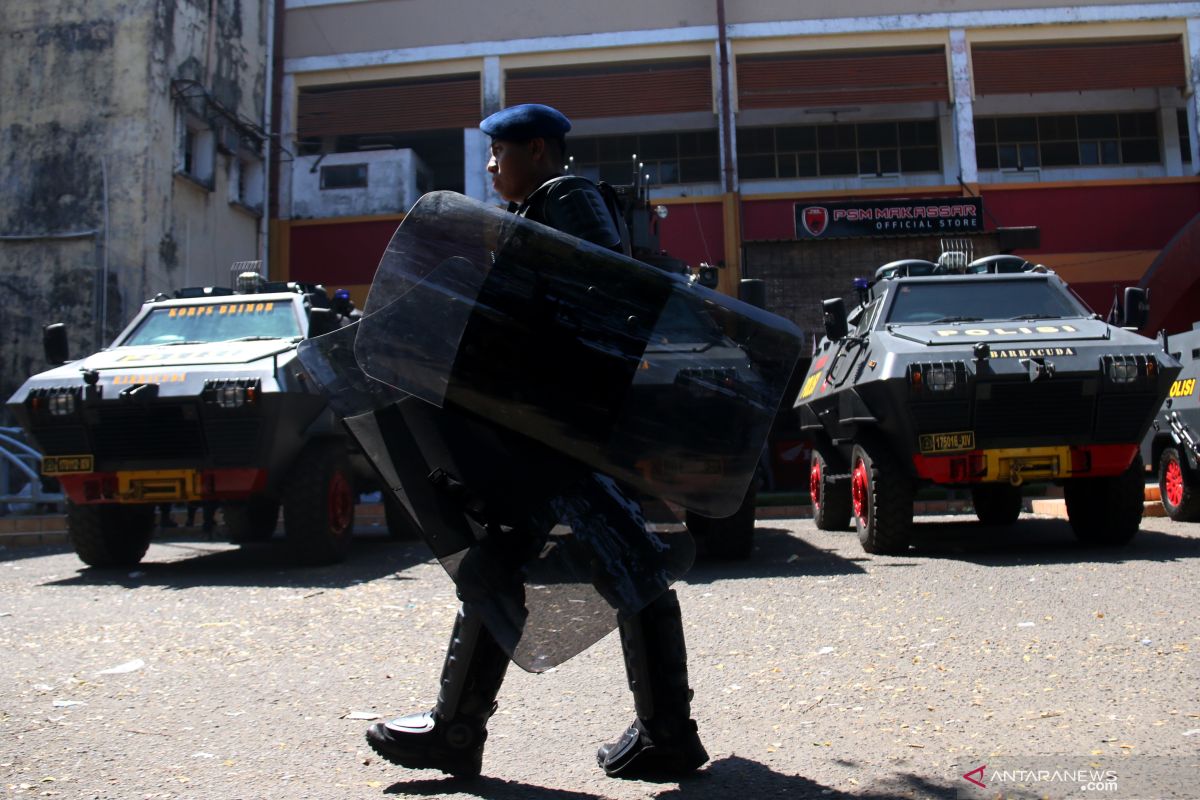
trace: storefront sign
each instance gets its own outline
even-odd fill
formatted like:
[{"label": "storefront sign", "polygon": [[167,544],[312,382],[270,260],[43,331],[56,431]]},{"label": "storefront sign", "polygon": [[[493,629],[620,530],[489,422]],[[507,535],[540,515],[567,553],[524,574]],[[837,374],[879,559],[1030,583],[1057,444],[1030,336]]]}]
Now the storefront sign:
[{"label": "storefront sign", "polygon": [[795,230],[797,239],[813,239],[981,232],[984,228],[982,199],[973,197],[904,199],[873,201],[857,201],[808,204],[801,202],[795,204]]}]

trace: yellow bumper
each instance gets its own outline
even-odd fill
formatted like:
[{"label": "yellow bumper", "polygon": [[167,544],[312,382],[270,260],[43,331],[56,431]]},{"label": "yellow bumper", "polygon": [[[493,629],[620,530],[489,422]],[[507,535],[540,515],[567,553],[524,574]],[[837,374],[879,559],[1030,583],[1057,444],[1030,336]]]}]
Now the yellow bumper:
[{"label": "yellow bumper", "polygon": [[201,500],[201,479],[198,470],[146,470],[142,471],[117,471],[118,495],[122,502],[164,502]]},{"label": "yellow bumper", "polygon": [[1035,480],[1051,480],[1066,476],[1071,470],[1072,460],[1069,446],[1056,447],[1008,448],[982,450],[986,463],[986,471],[981,480],[985,482],[1005,482],[1016,485]]}]

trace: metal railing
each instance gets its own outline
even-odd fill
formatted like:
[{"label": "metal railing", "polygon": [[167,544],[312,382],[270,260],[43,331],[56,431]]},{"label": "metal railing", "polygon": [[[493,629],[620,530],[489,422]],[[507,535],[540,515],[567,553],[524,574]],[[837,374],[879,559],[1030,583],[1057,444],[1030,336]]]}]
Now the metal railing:
[{"label": "metal railing", "polygon": [[[62,492],[48,492],[43,489],[40,471],[42,454],[24,441],[22,428],[0,427],[0,503],[47,504],[60,504],[65,500]],[[14,472],[24,480],[28,493],[10,493],[13,482]]]}]

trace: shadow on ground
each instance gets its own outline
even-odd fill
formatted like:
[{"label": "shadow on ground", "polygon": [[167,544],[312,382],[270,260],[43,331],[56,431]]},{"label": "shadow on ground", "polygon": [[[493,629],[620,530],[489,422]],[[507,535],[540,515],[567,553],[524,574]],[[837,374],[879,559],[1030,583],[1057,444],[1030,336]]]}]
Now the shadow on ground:
[{"label": "shadow on ground", "polygon": [[[644,796],[667,800],[688,798],[722,800],[733,797],[754,798],[778,797],[847,800],[851,798],[955,798],[955,789],[912,775],[893,776],[879,787],[865,786],[851,794],[837,790],[805,777],[777,772],[765,765],[734,755],[712,762],[695,775],[682,781],[669,781],[670,786],[656,793],[652,781],[639,782],[646,790]],[[483,776],[473,780],[449,778],[397,782],[386,789],[385,794],[437,797],[459,794],[492,800],[602,800],[606,795],[556,789]]]},{"label": "shadow on ground", "polygon": [[338,564],[323,566],[301,566],[296,564],[289,543],[278,535],[272,540],[241,545],[176,538],[155,542],[147,560],[135,566],[116,569],[98,569],[81,566],[77,575],[47,582],[47,586],[107,585],[154,586],[170,589],[185,589],[203,586],[255,586],[309,588],[333,588],[369,581],[400,572],[433,558],[423,542],[393,540],[384,535],[357,536],[346,560]]},{"label": "shadow on ground", "polygon": [[820,548],[795,535],[792,531],[764,526],[760,523],[755,532],[755,548],[750,558],[742,561],[701,558],[686,576],[686,581],[691,584],[708,583],[718,580],[731,580],[770,577],[823,576],[860,574],[866,571],[857,562],[870,560],[868,556],[848,558],[833,551]]},{"label": "shadow on ground", "polygon": [[960,560],[987,566],[1025,566],[1031,564],[1118,563],[1153,561],[1167,562],[1200,557],[1200,538],[1143,528],[1127,546],[1096,546],[1079,544],[1066,520],[1022,518],[1010,526],[985,526],[971,518],[955,517],[938,520],[923,520],[914,526],[911,540],[913,548],[909,553],[923,558]]}]

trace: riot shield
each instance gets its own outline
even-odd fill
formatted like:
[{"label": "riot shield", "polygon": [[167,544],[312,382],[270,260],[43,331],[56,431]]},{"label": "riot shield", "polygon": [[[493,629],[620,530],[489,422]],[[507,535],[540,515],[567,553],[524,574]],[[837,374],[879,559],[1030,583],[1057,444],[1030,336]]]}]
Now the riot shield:
[{"label": "riot shield", "polygon": [[[578,466],[517,435],[504,433],[477,419],[434,406],[365,375],[352,353],[360,324],[353,324],[330,334],[303,342],[298,351],[307,375],[339,414],[375,469],[382,484],[418,524],[428,544],[459,589],[459,596],[479,613],[494,637],[521,668],[537,673],[557,665],[590,646],[649,603],[689,569],[694,558],[694,543],[686,532],[656,533],[649,530],[636,498],[628,496],[615,481]],[[471,486],[487,487],[482,493],[472,493]]]},{"label": "riot shield", "polygon": [[801,347],[800,331],[786,320],[624,256],[448,191],[425,195],[409,212],[386,250],[369,295],[354,352],[369,376],[438,406],[461,410],[531,439],[647,495],[660,497],[711,518],[734,514],[744,498]]},{"label": "riot shield", "polygon": [[501,646],[527,671],[544,671],[580,652],[644,607],[691,567],[695,547],[687,531],[649,532],[636,494],[658,495],[713,516],[739,505],[800,346],[790,325],[639,264],[447,192],[424,197],[405,218],[381,263],[360,323],[303,345],[300,357],[322,390],[338,394],[337,408],[389,491],[409,510],[464,601],[478,611]]}]

